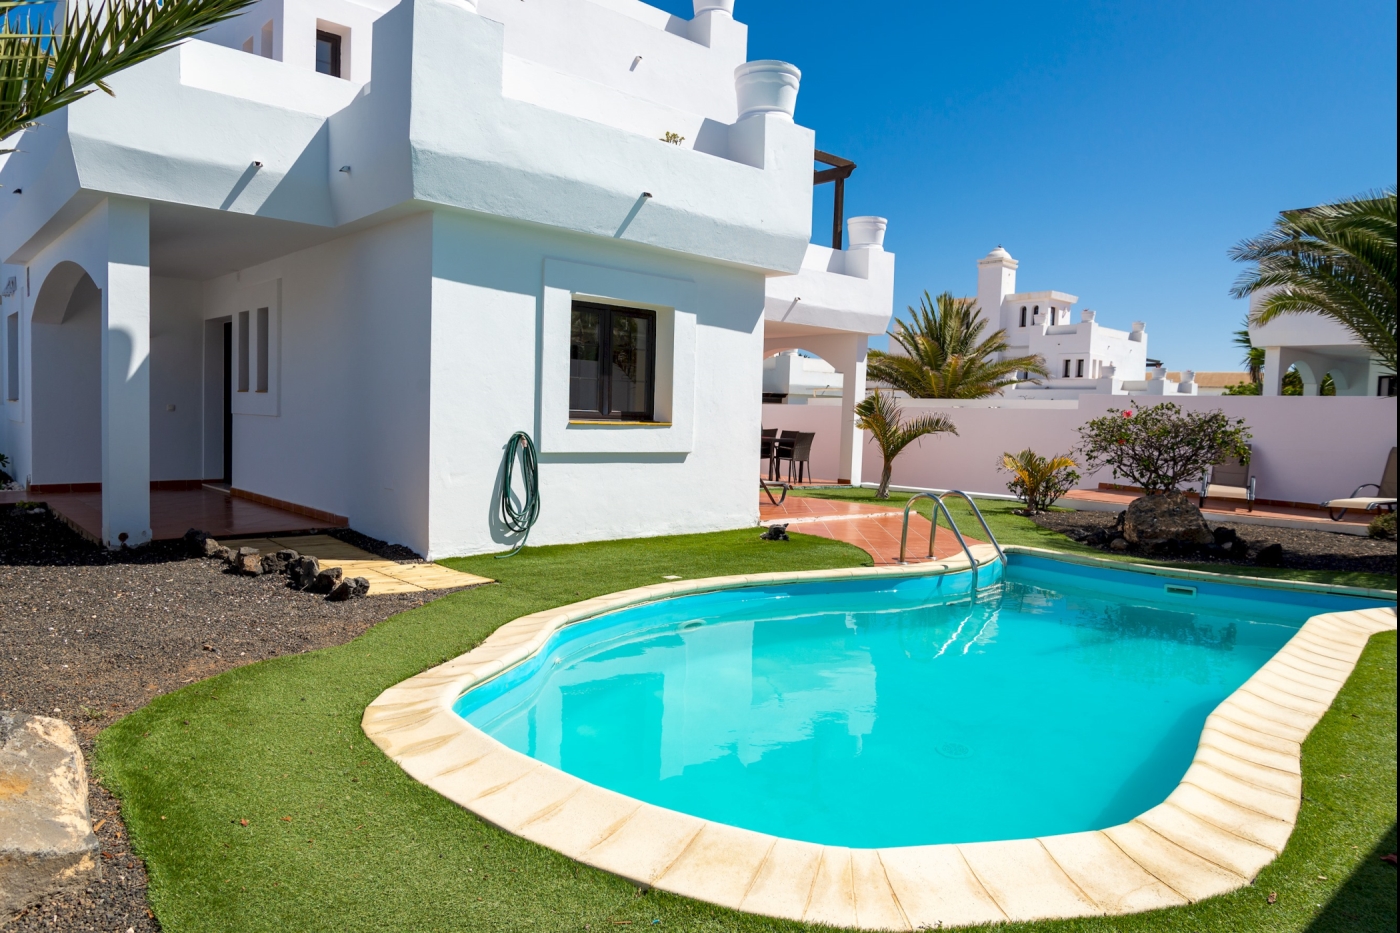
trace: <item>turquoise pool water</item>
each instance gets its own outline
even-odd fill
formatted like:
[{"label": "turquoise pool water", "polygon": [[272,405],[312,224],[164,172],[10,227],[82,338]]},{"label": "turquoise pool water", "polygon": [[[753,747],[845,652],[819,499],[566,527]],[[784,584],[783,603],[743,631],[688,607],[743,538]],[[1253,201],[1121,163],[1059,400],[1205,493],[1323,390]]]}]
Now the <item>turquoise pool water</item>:
[{"label": "turquoise pool water", "polygon": [[565,628],[533,659],[463,695],[455,710],[509,747],[591,782],[657,805],[757,831],[824,844],[871,847],[1008,839],[1102,828],[1130,819],[1165,799],[1189,767],[1206,715],[1273,655],[1311,614],[1382,604],[1359,599],[1184,581],[1013,554],[1008,565],[984,569],[974,600],[970,574],[755,587],[682,597],[624,610]]}]

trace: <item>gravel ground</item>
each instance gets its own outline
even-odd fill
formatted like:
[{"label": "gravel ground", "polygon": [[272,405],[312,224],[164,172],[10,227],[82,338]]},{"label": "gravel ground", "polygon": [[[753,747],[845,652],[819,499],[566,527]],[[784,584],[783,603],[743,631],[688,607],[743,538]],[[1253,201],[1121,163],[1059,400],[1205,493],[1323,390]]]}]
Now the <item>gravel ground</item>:
[{"label": "gravel ground", "polygon": [[[1230,528],[1249,545],[1249,559],[1240,561],[1201,555],[1175,557],[1153,554],[1153,560],[1242,565],[1250,565],[1261,548],[1276,543],[1283,547],[1282,567],[1292,569],[1368,572],[1394,575],[1397,571],[1397,542],[1347,534],[1227,522],[1209,525],[1212,529],[1223,527]],[[1038,524],[1077,539],[1092,532],[1112,528],[1117,521],[1117,513],[1090,511],[1039,513],[1031,518]]]},{"label": "gravel ground", "polygon": [[[345,643],[391,615],[421,605],[443,593],[387,595],[336,603],[288,588],[281,576],[246,578],[227,573],[220,561],[187,558],[178,541],[113,554],[86,541],[48,513],[33,515],[0,506],[0,707],[64,719],[75,729],[87,755],[99,730],[160,694],[253,661]],[[142,863],[130,853],[116,800],[94,781],[90,781],[90,806],[103,846],[105,879],[82,894],[55,896],[13,918],[0,918],[3,931],[150,931],[159,929],[146,906],[146,877]],[[347,531],[344,539],[390,559],[417,560],[413,553]]]}]

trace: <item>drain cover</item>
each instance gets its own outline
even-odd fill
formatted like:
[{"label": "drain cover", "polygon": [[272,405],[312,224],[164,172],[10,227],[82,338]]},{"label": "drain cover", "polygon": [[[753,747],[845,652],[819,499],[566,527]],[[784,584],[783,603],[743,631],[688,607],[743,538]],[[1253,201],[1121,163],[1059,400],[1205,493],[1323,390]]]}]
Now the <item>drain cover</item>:
[{"label": "drain cover", "polygon": [[971,748],[960,743],[950,742],[938,746],[936,750],[939,754],[945,757],[955,759],[962,759],[970,757],[972,753]]}]

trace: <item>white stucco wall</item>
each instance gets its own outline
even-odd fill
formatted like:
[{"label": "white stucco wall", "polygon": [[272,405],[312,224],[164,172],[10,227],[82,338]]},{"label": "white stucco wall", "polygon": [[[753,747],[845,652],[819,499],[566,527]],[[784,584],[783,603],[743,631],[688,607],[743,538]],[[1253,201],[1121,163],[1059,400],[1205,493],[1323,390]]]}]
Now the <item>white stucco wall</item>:
[{"label": "white stucco wall", "polygon": [[[1378,482],[1390,449],[1396,445],[1396,398],[1184,397],[1170,400],[1189,410],[1224,410],[1229,416],[1245,418],[1252,431],[1253,461],[1260,498],[1311,503],[1350,494],[1359,484]],[[897,485],[1005,494],[1006,476],[998,470],[1001,454],[1029,447],[1040,454],[1067,453],[1078,443],[1078,426],[1132,400],[1128,398],[1084,395],[1076,402],[983,403],[975,406],[931,400],[905,400],[906,418],[928,409],[947,416],[957,425],[960,434],[928,436],[905,450],[894,463],[893,482]],[[818,440],[837,431],[839,412],[825,407],[764,405],[763,426],[818,432]],[[865,475],[878,477],[882,460],[873,441],[865,446]],[[1114,482],[1108,471],[1082,477],[1081,488],[1096,488],[1099,482]],[[814,447],[814,466],[819,477],[823,474]]]}]

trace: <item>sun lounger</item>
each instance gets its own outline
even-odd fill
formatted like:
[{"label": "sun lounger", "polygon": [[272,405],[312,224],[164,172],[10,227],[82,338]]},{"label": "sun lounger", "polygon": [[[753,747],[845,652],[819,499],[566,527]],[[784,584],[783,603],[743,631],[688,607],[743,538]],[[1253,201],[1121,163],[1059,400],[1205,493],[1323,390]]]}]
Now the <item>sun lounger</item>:
[{"label": "sun lounger", "polygon": [[[1397,450],[1393,447],[1390,452],[1380,484],[1364,484],[1358,487],[1349,498],[1335,499],[1323,503],[1334,521],[1340,521],[1348,510],[1376,511],[1383,508],[1394,512],[1397,501]],[[1377,490],[1377,495],[1373,497],[1360,496],[1361,492],[1369,487]]]},{"label": "sun lounger", "polygon": [[1255,499],[1256,479],[1251,473],[1248,459],[1235,458],[1213,466],[1206,473],[1199,496],[1199,506],[1204,507],[1208,498],[1221,498],[1247,501],[1249,511],[1253,511],[1253,503]]}]

